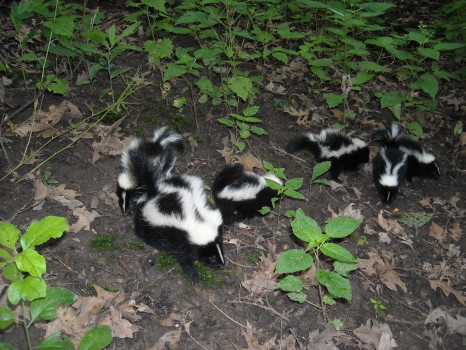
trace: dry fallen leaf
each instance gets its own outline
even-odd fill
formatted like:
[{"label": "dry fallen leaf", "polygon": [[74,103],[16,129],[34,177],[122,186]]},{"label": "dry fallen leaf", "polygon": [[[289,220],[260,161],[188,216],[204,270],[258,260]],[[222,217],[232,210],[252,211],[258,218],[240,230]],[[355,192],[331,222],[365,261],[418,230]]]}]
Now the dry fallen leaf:
[{"label": "dry fallen leaf", "polygon": [[255,167],[256,168],[264,170],[264,168],[262,162],[250,152],[237,156],[234,157],[237,163],[242,164],[246,171],[253,171]]},{"label": "dry fallen leaf", "polygon": [[378,320],[368,319],[365,325],[362,325],[354,330],[353,332],[363,343],[367,344],[372,345],[378,350],[390,350],[396,348],[397,344],[390,329],[388,325],[383,323],[379,323]]},{"label": "dry fallen leaf", "polygon": [[78,221],[73,224],[69,229],[69,232],[74,232],[76,233],[84,229],[85,230],[90,231],[90,224],[97,218],[101,216],[101,215],[94,210],[90,211],[89,211],[85,208],[74,208],[73,211],[73,215],[78,217]]},{"label": "dry fallen leaf", "polygon": [[429,283],[431,287],[434,291],[438,288],[440,288],[447,297],[452,293],[463,306],[466,306],[466,298],[464,294],[464,293],[454,290],[449,281],[435,280],[429,280]]},{"label": "dry fallen leaf", "polygon": [[462,230],[458,221],[454,221],[456,222],[453,222],[452,227],[448,229],[451,233],[451,237],[455,242],[459,242],[463,234]]},{"label": "dry fallen leaf", "polygon": [[159,339],[153,346],[148,349],[151,350],[162,350],[166,349],[165,344],[166,346],[167,342],[170,349],[174,349],[176,344],[179,342],[181,334],[181,328],[180,328],[175,329],[175,330],[167,332],[163,335]]},{"label": "dry fallen leaf", "polygon": [[430,236],[438,240],[439,242],[440,243],[445,244],[448,239],[446,233],[446,231],[439,225],[434,222],[433,221],[429,229],[429,236]]},{"label": "dry fallen leaf", "polygon": [[458,333],[466,336],[466,318],[459,315],[454,317],[451,310],[447,310],[442,307],[438,307],[430,312],[424,323],[429,324],[433,323],[436,324],[441,324],[445,323],[447,327],[448,334]]},{"label": "dry fallen leaf", "polygon": [[274,94],[281,95],[286,95],[287,93],[286,88],[282,85],[276,84],[272,81],[270,81],[264,88],[265,90]]}]

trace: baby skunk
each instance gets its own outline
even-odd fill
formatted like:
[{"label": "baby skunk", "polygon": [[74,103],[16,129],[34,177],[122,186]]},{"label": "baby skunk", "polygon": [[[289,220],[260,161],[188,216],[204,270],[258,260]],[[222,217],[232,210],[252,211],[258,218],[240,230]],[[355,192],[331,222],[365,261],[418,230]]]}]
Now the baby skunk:
[{"label": "baby skunk", "polygon": [[157,183],[157,195],[142,199],[140,205],[136,206],[135,221],[136,234],[147,243],[174,256],[193,282],[199,284],[200,278],[195,269],[194,261],[198,260],[214,267],[224,266],[223,243],[223,229],[221,212],[210,205],[205,192],[203,181],[197,177],[184,175],[164,178]]},{"label": "baby skunk", "polygon": [[401,150],[399,142],[402,136],[399,128],[397,124],[392,124],[391,129],[381,130],[374,133],[373,140],[382,145],[382,147],[373,161],[373,179],[376,187],[385,202],[389,203],[395,199],[398,193],[400,185],[404,178],[406,173],[408,154]]},{"label": "baby skunk", "polygon": [[411,181],[413,177],[421,177],[426,178],[428,177],[436,179],[440,176],[440,170],[437,162],[435,156],[425,150],[418,142],[411,140],[407,138],[402,138],[400,141],[400,149],[408,155],[408,162],[406,176],[407,180]]},{"label": "baby skunk", "polygon": [[173,149],[183,150],[182,137],[166,127],[162,127],[154,132],[152,139],[144,140],[138,138],[132,141],[123,152],[121,158],[121,168],[117,182],[117,194],[119,198],[119,205],[123,213],[132,212],[134,204],[138,201],[139,198],[147,194],[151,194],[158,179],[170,175],[176,160]]},{"label": "baby skunk", "polygon": [[352,170],[357,170],[360,164],[369,162],[369,148],[365,142],[358,138],[350,137],[339,131],[331,128],[325,128],[319,134],[307,133],[289,142],[286,147],[286,152],[293,153],[305,149],[309,150],[316,158],[318,162],[327,161],[332,161],[330,173],[333,180],[337,181],[341,171]]},{"label": "baby skunk", "polygon": [[215,178],[212,189],[212,193],[214,200],[221,212],[225,224],[229,224],[251,218],[259,214],[258,211],[264,206],[270,206],[272,198],[277,196],[277,191],[267,186],[265,179],[273,180],[281,185],[282,183],[275,175],[267,174],[260,176],[252,172],[245,171],[242,165],[238,164],[226,166]]}]

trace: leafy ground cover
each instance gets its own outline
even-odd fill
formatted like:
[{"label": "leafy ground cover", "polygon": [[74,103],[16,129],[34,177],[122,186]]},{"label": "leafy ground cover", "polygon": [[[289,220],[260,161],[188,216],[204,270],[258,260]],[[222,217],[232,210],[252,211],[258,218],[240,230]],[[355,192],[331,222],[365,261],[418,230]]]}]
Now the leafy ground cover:
[{"label": "leafy ground cover", "polygon": [[[20,349],[49,346],[103,348],[110,341],[89,345],[88,331],[111,328],[113,348],[150,349],[178,348],[187,349],[461,349],[466,331],[464,281],[465,262],[463,233],[466,155],[464,76],[464,1],[383,3],[307,1],[184,1],[72,2],[34,0],[0,4],[2,10],[1,33],[1,129],[0,220],[4,222],[0,242],[2,346]],[[248,169],[262,168],[285,180],[278,201],[263,210],[263,217],[228,227],[224,239],[227,265],[223,271],[197,266],[204,285],[192,286],[171,258],[139,243],[134,234],[131,217],[121,215],[114,191],[121,149],[136,135],[145,137],[164,124],[183,134],[187,148],[179,157],[175,171],[201,176],[208,187],[226,163],[239,162]],[[369,141],[374,130],[395,121],[438,157],[442,174],[439,180],[418,180],[403,185],[400,196],[390,205],[382,204],[373,184],[370,163],[358,172],[342,175],[340,184],[329,179],[328,164],[316,164],[310,153],[286,154],[285,144],[299,133],[333,126],[369,142],[372,160],[378,147]],[[48,216],[65,218],[69,227],[61,237],[29,246],[15,235]],[[42,291],[67,294],[67,302],[49,303],[50,297],[25,291],[26,280],[36,280]],[[47,303],[47,317],[34,310]]]}]

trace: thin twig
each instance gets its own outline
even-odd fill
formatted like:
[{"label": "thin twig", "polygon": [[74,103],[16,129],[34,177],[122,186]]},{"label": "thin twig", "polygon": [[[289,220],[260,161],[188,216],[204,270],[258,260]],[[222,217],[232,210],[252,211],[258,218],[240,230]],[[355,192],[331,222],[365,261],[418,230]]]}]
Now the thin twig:
[{"label": "thin twig", "polygon": [[[242,301],[229,301],[232,303],[238,303],[250,305],[256,306],[272,312],[280,317],[282,317],[282,314],[281,314],[270,306],[267,306],[250,302]],[[289,318],[285,316],[283,318],[287,321],[289,321]]]},{"label": "thin twig", "polygon": [[227,257],[225,257],[229,262],[235,265],[240,266],[246,268],[254,268],[254,266],[250,266],[237,263],[233,261]]},{"label": "thin twig", "polygon": [[270,146],[275,150],[280,153],[284,155],[288,156],[302,162],[307,162],[307,161],[299,157],[294,155],[287,152],[283,149],[278,146],[277,146],[271,141],[269,141]]},{"label": "thin twig", "polygon": [[247,327],[243,325],[229,316],[227,314],[214,304],[215,303],[210,302],[217,310],[230,320],[238,325],[243,328],[247,329]]}]

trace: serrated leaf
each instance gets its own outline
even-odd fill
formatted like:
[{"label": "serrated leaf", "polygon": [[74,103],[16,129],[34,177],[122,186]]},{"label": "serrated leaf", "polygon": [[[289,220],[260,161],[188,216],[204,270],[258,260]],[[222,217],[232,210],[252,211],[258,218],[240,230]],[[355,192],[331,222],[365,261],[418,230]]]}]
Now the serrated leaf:
[{"label": "serrated leaf", "polygon": [[86,333],[81,340],[79,344],[79,350],[99,350],[104,348],[108,346],[113,340],[112,331],[110,327],[106,325],[98,326],[93,328]]},{"label": "serrated leaf", "polygon": [[21,232],[16,226],[8,222],[2,221],[0,221],[0,244],[12,250],[15,250],[15,245],[18,240],[20,232]]},{"label": "serrated leaf", "polygon": [[440,51],[451,50],[455,50],[463,47],[466,46],[466,44],[462,43],[438,43],[433,46],[433,49]]},{"label": "serrated leaf", "polygon": [[73,32],[75,23],[72,17],[68,16],[59,16],[52,20],[43,22],[44,26],[50,29],[56,34],[64,36],[70,38],[73,36]]},{"label": "serrated leaf", "polygon": [[70,291],[66,289],[57,287],[51,287],[46,289],[46,297],[32,301],[30,306],[31,318],[31,322],[37,319],[50,320],[57,316],[56,310],[59,305],[67,306],[73,303],[77,297],[77,295]]},{"label": "serrated leaf", "polygon": [[360,61],[358,64],[359,67],[370,71],[381,72],[389,72],[392,70],[388,68],[380,65],[374,62],[368,61]]},{"label": "serrated leaf", "polygon": [[329,170],[331,167],[331,161],[325,161],[320,163],[319,163],[314,166],[313,169],[312,173],[311,178],[312,181],[329,171]]},{"label": "serrated leaf", "polygon": [[171,78],[180,76],[188,72],[188,71],[187,67],[183,65],[169,64],[166,69],[163,76],[163,81],[165,82],[171,79]]},{"label": "serrated leaf", "polygon": [[394,91],[393,91],[383,94],[380,100],[382,109],[386,107],[391,107],[401,103],[403,100],[403,96]]},{"label": "serrated leaf", "polygon": [[439,88],[437,79],[432,75],[428,73],[424,73],[413,85],[414,86],[412,87],[421,89],[426,93],[433,99],[435,99],[435,96],[438,91],[438,87]]},{"label": "serrated leaf", "polygon": [[440,56],[440,52],[434,49],[430,48],[419,47],[417,50],[422,56],[433,59],[438,61]]},{"label": "serrated leaf", "polygon": [[45,280],[30,276],[28,276],[23,280],[15,281],[9,286],[8,291],[8,299],[12,304],[16,305],[19,301],[23,300],[32,301],[36,299],[44,297],[46,294],[46,285]]},{"label": "serrated leaf", "polygon": [[266,206],[263,207],[259,210],[258,211],[260,214],[265,215],[269,213],[270,213],[271,209],[270,207]]},{"label": "serrated leaf", "polygon": [[422,45],[428,42],[429,38],[428,40],[425,35],[419,31],[412,31],[408,33],[408,37],[410,40],[415,41],[421,45]]},{"label": "serrated leaf", "polygon": [[353,85],[361,85],[373,78],[374,75],[366,72],[364,71],[359,71],[357,74],[352,80]]},{"label": "serrated leaf", "polygon": [[333,61],[334,60],[327,58],[323,58],[325,59],[319,59],[312,61],[308,62],[309,64],[310,65],[314,67],[326,67],[332,65]]},{"label": "serrated leaf", "polygon": [[275,59],[285,64],[288,64],[289,60],[287,55],[285,53],[281,52],[273,52],[272,55]]},{"label": "serrated leaf", "polygon": [[320,251],[327,256],[340,261],[347,262],[357,262],[359,261],[355,258],[353,256],[348,250],[343,247],[333,243],[325,243],[320,247]]},{"label": "serrated leaf", "polygon": [[248,117],[253,116],[257,113],[260,107],[258,106],[250,106],[243,110],[243,115]]},{"label": "serrated leaf", "polygon": [[234,126],[234,122],[232,120],[225,118],[218,118],[216,121],[229,127],[233,127]]},{"label": "serrated leaf", "polygon": [[266,178],[264,179],[268,187],[269,187],[275,190],[280,190],[282,187],[282,185],[273,180]]},{"label": "serrated leaf", "polygon": [[290,26],[291,22],[285,22],[280,24],[277,28],[277,33],[284,39],[298,39],[306,36],[307,34],[308,33],[300,32],[292,32],[289,26]]},{"label": "serrated leaf", "polygon": [[54,333],[43,339],[39,345],[38,344],[38,349],[41,350],[75,350],[75,348],[72,342],[68,336],[64,334],[62,334],[58,332],[59,333]]},{"label": "serrated leaf", "polygon": [[325,233],[329,236],[333,238],[341,238],[346,237],[352,233],[358,228],[362,221],[363,220],[357,220],[348,216],[332,219],[326,224],[325,229]]},{"label": "serrated leaf", "polygon": [[416,212],[412,213],[400,213],[402,222],[409,227],[420,227],[424,225],[432,219],[433,215],[432,213]]},{"label": "serrated leaf", "polygon": [[287,294],[290,300],[295,301],[301,303],[302,303],[307,300],[307,296],[306,294],[301,292],[299,293],[296,293],[292,292]]},{"label": "serrated leaf", "polygon": [[339,261],[335,261],[333,264],[334,268],[336,272],[343,276],[348,276],[350,272],[355,270],[358,269],[359,265],[356,263],[345,262]]},{"label": "serrated leaf", "polygon": [[199,22],[203,22],[208,20],[208,17],[206,13],[199,11],[189,11],[187,12],[186,12],[176,20],[175,25],[186,24]]},{"label": "serrated leaf", "polygon": [[290,189],[286,189],[284,193],[286,195],[292,198],[302,200],[307,200],[307,198],[305,196],[298,192]]},{"label": "serrated leaf", "polygon": [[229,88],[239,97],[245,102],[248,97],[248,96],[252,95],[253,87],[252,83],[250,79],[245,77],[233,77],[229,79],[227,83]]},{"label": "serrated leaf", "polygon": [[312,257],[308,254],[301,250],[295,249],[291,249],[281,254],[277,262],[276,266],[275,273],[292,273],[305,270],[311,267],[313,262]]},{"label": "serrated leaf", "polygon": [[0,306],[0,329],[4,329],[10,325],[15,321],[15,317],[12,311],[8,308],[4,306]]},{"label": "serrated leaf", "polygon": [[302,283],[301,279],[296,276],[290,275],[288,275],[279,282],[275,288],[280,289],[287,292],[294,292],[298,293],[301,292],[304,286],[303,281]]},{"label": "serrated leaf", "polygon": [[45,258],[33,249],[26,249],[16,255],[15,258],[16,264],[19,270],[25,272],[29,273],[32,277],[40,277],[46,270],[46,263]]},{"label": "serrated leaf", "polygon": [[155,9],[163,13],[166,13],[166,9],[165,6],[166,1],[164,0],[140,0],[142,4]]},{"label": "serrated leaf", "polygon": [[30,249],[34,249],[36,245],[40,245],[46,242],[52,238],[57,238],[61,237],[64,231],[68,230],[68,225],[66,219],[61,217],[49,216],[41,220],[30,225],[20,240],[23,250],[30,248]]},{"label": "serrated leaf", "polygon": [[327,96],[326,101],[329,108],[334,108],[338,106],[344,101],[345,97],[344,95],[338,94],[329,93]]},{"label": "serrated leaf", "polygon": [[321,284],[325,286],[330,293],[335,297],[340,297],[345,299],[351,302],[352,296],[352,291],[351,286],[349,280],[336,273],[332,272],[328,272],[324,270],[318,270],[317,275],[317,279]]},{"label": "serrated leaf", "polygon": [[305,242],[312,242],[316,240],[322,233],[321,229],[315,220],[305,215],[300,207],[296,212],[293,220],[291,221],[291,225],[293,233],[296,237]]},{"label": "serrated leaf", "polygon": [[304,178],[294,178],[289,180],[288,179],[285,183],[285,186],[293,190],[297,190],[301,188],[303,183]]}]

